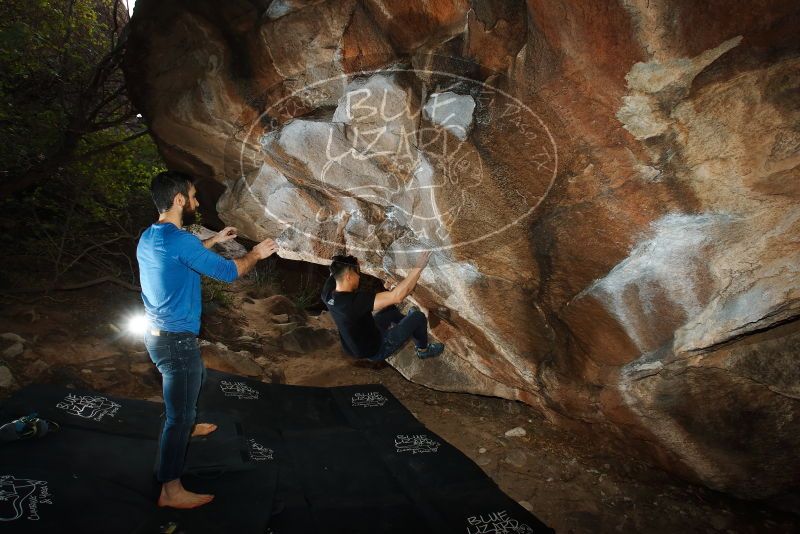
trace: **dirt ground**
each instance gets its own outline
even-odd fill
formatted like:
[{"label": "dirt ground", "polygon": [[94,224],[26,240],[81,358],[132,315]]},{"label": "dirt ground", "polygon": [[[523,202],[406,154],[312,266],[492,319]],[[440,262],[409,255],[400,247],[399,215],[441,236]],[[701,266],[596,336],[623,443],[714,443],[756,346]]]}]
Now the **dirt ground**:
[{"label": "dirt ground", "polygon": [[[214,302],[205,305],[203,339],[222,343],[231,351],[259,366],[264,380],[278,380],[290,384],[324,386],[371,383],[382,383],[427,426],[472,459],[507,493],[559,532],[800,532],[800,517],[776,510],[762,503],[741,501],[683,481],[645,463],[615,452],[600,435],[590,442],[553,425],[527,405],[502,399],[435,391],[409,382],[387,364],[366,364],[344,356],[335,338],[321,331],[330,324],[325,317],[307,316],[304,320],[312,349],[302,352],[287,350],[285,332],[291,328],[254,313],[265,296],[252,288],[252,282],[244,281],[232,285],[221,306]],[[160,400],[160,379],[141,342],[123,332],[128,318],[141,309],[140,295],[111,286],[99,286],[77,292],[62,292],[36,301],[3,297],[0,312],[0,333],[11,332],[25,339],[23,353],[0,357],[0,364],[9,367],[16,387],[33,382],[71,384],[121,396]],[[505,432],[520,426],[526,431],[523,437],[506,437]],[[11,343],[6,339],[0,351],[5,351]]]}]

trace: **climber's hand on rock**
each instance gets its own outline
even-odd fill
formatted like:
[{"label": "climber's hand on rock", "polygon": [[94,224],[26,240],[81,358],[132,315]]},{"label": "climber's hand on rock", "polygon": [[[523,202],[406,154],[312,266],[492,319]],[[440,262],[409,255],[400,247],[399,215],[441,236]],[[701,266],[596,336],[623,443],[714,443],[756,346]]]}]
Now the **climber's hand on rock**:
[{"label": "climber's hand on rock", "polygon": [[254,246],[252,250],[257,254],[259,259],[266,259],[277,251],[278,247],[274,240],[270,238],[268,238]]},{"label": "climber's hand on rock", "polygon": [[415,268],[422,269],[426,266],[430,257],[432,251],[426,250],[421,253],[417,258],[417,262],[416,263]]},{"label": "climber's hand on rock", "polygon": [[237,229],[234,227],[226,227],[215,235],[215,243],[222,243],[228,241],[237,237]]}]

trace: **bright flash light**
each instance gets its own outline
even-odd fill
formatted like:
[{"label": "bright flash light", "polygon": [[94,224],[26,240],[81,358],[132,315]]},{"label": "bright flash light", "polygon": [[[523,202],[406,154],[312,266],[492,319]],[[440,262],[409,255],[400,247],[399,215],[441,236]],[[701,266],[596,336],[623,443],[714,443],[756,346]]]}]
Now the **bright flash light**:
[{"label": "bright flash light", "polygon": [[148,326],[148,320],[144,314],[139,314],[134,316],[129,319],[127,327],[128,331],[134,334],[144,334]]}]

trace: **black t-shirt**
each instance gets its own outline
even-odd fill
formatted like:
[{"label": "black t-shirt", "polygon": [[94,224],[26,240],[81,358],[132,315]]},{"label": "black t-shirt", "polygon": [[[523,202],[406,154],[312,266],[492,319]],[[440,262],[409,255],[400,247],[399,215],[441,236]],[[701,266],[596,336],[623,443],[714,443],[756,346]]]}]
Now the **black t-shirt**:
[{"label": "black t-shirt", "polygon": [[335,278],[331,275],[324,285],[321,295],[323,301],[330,312],[338,328],[341,342],[344,349],[347,353],[358,358],[364,358],[374,356],[380,349],[382,341],[381,335],[374,321],[372,313],[376,293],[359,291],[351,292],[335,292]]}]

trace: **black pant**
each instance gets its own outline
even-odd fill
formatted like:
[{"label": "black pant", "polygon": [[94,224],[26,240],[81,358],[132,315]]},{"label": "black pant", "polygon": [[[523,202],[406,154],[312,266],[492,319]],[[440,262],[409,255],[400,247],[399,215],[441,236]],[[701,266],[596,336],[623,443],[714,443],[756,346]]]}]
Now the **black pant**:
[{"label": "black pant", "polygon": [[382,335],[382,345],[377,354],[367,359],[377,361],[384,360],[401,348],[408,339],[413,338],[417,348],[424,349],[428,346],[427,323],[427,318],[420,310],[413,311],[407,315],[403,315],[396,306],[392,305],[374,314],[375,323]]}]

